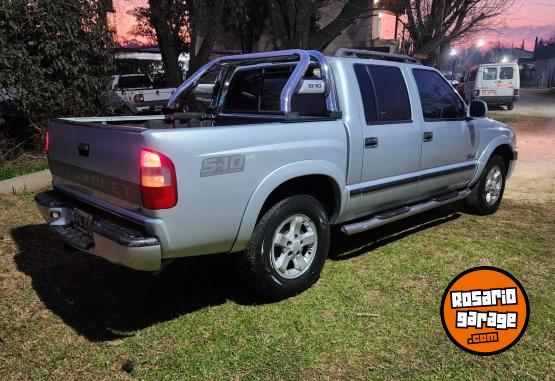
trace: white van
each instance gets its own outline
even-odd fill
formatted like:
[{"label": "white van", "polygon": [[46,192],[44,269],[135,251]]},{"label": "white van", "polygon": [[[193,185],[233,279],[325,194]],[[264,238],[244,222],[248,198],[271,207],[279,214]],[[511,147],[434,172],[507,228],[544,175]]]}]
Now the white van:
[{"label": "white van", "polygon": [[519,97],[520,81],[519,72],[517,63],[498,63],[494,64],[485,64],[473,67],[468,72],[465,78],[464,85],[464,97],[467,102],[473,99],[485,101],[488,105],[506,105],[508,110],[512,110]]}]

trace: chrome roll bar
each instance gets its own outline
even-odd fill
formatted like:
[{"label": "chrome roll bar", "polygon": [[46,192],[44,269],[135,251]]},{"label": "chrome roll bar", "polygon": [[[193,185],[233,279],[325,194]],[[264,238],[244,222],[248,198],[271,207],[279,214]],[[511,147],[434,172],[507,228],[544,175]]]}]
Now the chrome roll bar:
[{"label": "chrome roll bar", "polygon": [[270,52],[265,52],[237,55],[220,57],[207,63],[182,83],[173,93],[168,102],[167,107],[171,109],[176,107],[181,96],[189,89],[196,85],[203,75],[215,66],[221,63],[233,62],[266,60],[271,61],[276,58],[292,56],[299,56],[299,61],[281,92],[280,107],[280,111],[287,113],[291,111],[291,101],[293,94],[297,91],[308,68],[312,57],[319,63],[323,79],[326,83],[326,102],[329,113],[339,111],[337,105],[335,88],[330,67],[326,58],[322,53],[315,51],[308,51],[297,49]]},{"label": "chrome roll bar", "polygon": [[322,77],[326,84],[326,104],[329,112],[335,112],[339,111],[337,104],[337,100],[336,93],[335,84],[332,71],[328,61],[326,57],[320,52],[315,50],[309,50],[308,53],[320,64],[320,68]]}]

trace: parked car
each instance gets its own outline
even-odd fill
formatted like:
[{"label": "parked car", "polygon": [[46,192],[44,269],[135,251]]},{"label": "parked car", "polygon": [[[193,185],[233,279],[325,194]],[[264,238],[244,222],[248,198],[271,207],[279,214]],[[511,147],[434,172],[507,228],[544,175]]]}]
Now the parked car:
[{"label": "parked car", "polygon": [[443,73],[444,76],[447,81],[456,89],[459,84],[459,82],[458,78],[453,75],[449,73]]},{"label": "parked car", "polygon": [[468,107],[438,71],[420,64],[410,57],[342,48],[332,58],[315,51],[295,50],[238,55],[216,59],[195,73],[175,91],[168,104],[168,115],[56,119],[49,122],[47,150],[54,190],[37,194],[35,200],[42,215],[67,245],[136,270],[157,271],[174,258],[235,252],[243,278],[257,291],[271,298],[285,298],[308,288],[318,278],[330,249],[330,225],[340,225],[342,234],[355,234],[463,199],[472,210],[483,215],[496,212],[517,157],[514,132],[504,124],[484,117],[488,108],[483,101],[472,101]]},{"label": "parked car", "polygon": [[175,88],[156,88],[150,76],[143,74],[124,74],[112,76],[107,86],[106,91],[101,94],[101,101],[110,108],[116,111],[130,110],[133,113],[139,113],[160,111],[167,103]]},{"label": "parked car", "polygon": [[469,70],[464,82],[464,98],[467,100],[483,100],[489,105],[502,106],[506,106],[508,110],[512,110],[515,102],[517,102],[519,98],[520,80],[518,67],[518,63],[498,63],[496,64],[485,64],[473,67]]}]

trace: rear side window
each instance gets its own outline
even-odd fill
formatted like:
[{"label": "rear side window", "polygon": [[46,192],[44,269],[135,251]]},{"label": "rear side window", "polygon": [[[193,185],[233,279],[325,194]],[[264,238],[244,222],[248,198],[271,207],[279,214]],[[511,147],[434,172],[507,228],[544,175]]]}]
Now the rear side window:
[{"label": "rear side window", "polygon": [[501,80],[506,79],[513,79],[513,67],[501,67],[500,70],[500,78]]},{"label": "rear side window", "polygon": [[431,70],[417,69],[413,69],[413,73],[417,86],[420,98],[424,119],[428,121],[448,120],[464,118],[466,115],[466,108],[464,103],[454,90],[452,86],[447,83],[443,77],[436,72]]},{"label": "rear side window", "polygon": [[128,89],[133,88],[148,88],[152,86],[152,83],[149,77],[145,75],[144,76],[138,75],[136,76],[123,76],[119,78],[119,82],[118,84],[120,88],[124,88]]},{"label": "rear side window", "polygon": [[225,109],[243,111],[260,111],[260,91],[263,79],[262,70],[254,70],[252,71],[245,71],[237,73],[232,80],[227,94],[225,98]]},{"label": "rear side window", "polygon": [[[293,69],[292,65],[283,67],[274,67],[240,71],[234,75],[231,79],[229,87],[224,99],[224,110],[229,111],[264,112],[280,112],[281,93],[291,75]],[[299,94],[295,93],[291,100],[291,105],[292,111],[304,115],[326,115],[327,111],[324,94]],[[314,67],[309,68],[302,79],[320,79],[319,69]]]},{"label": "rear side window", "polygon": [[497,78],[497,68],[493,67],[484,67],[483,70],[483,80],[496,80]]},{"label": "rear side window", "polygon": [[354,68],[364,107],[366,123],[369,124],[383,122],[397,122],[410,121],[411,115],[410,102],[405,82],[401,72],[398,67],[371,65],[355,64]]}]

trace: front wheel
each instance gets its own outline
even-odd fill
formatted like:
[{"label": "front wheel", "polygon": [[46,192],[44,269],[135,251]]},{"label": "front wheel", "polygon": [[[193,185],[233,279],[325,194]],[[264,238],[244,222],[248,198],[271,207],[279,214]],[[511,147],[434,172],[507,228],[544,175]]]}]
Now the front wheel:
[{"label": "front wheel", "polygon": [[507,110],[513,110],[514,106],[514,103],[509,103],[507,106]]},{"label": "front wheel", "polygon": [[320,203],[313,197],[307,195],[291,196],[281,201],[268,210],[256,225],[253,235],[244,253],[238,257],[239,269],[242,277],[251,288],[265,296],[274,299],[282,299],[296,294],[309,288],[318,278],[325,262],[329,250],[330,234],[328,218]]},{"label": "front wheel", "polygon": [[488,162],[480,178],[473,188],[471,193],[466,200],[466,204],[470,211],[476,214],[483,215],[492,214],[496,212],[503,196],[505,186],[506,174],[506,169],[504,161],[500,155],[494,155]]}]

